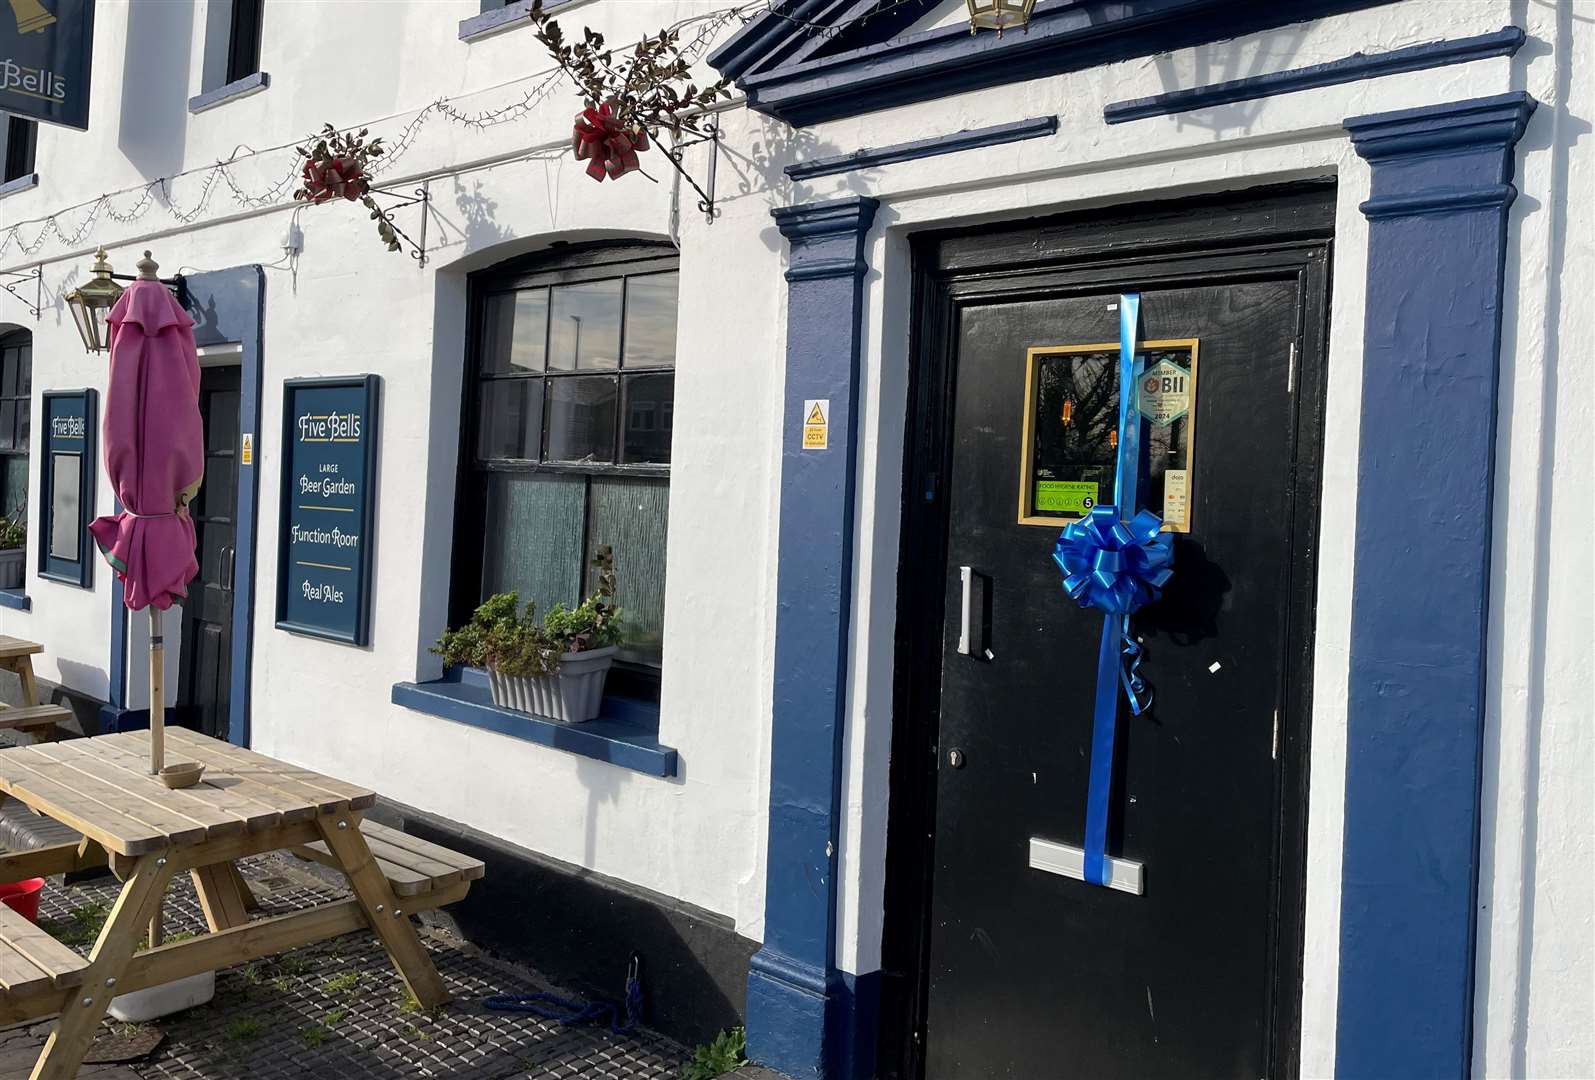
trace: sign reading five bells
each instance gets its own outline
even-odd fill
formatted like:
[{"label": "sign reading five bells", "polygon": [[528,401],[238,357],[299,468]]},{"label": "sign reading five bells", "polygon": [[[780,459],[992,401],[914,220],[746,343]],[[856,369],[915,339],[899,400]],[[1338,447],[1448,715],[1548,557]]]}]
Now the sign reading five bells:
[{"label": "sign reading five bells", "polygon": [[94,5],[92,0],[7,0],[8,12],[0,7],[0,109],[15,116],[86,130],[88,125]]}]

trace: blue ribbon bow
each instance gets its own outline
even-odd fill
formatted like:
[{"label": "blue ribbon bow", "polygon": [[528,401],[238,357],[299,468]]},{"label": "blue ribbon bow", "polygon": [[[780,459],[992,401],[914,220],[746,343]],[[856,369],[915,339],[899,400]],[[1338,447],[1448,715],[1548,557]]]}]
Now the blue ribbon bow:
[{"label": "blue ribbon bow", "polygon": [[[1096,505],[1082,519],[1066,524],[1055,545],[1053,557],[1062,573],[1064,591],[1080,605],[1104,612],[1099,652],[1083,854],[1085,881],[1098,885],[1107,885],[1106,844],[1110,813],[1119,683],[1134,715],[1140,715],[1151,701],[1138,670],[1143,651],[1129,631],[1130,614],[1156,600],[1172,574],[1172,538],[1162,532],[1162,520],[1150,511],[1136,509],[1140,459],[1140,418],[1136,405],[1137,366],[1134,347],[1139,308],[1139,294],[1120,296],[1120,398],[1118,451],[1114,505]],[[1129,521],[1122,520],[1120,506],[1134,513]]]},{"label": "blue ribbon bow", "polygon": [[1129,521],[1121,521],[1119,508],[1111,505],[1096,505],[1083,519],[1067,524],[1056,542],[1053,558],[1064,575],[1064,590],[1083,607],[1094,608],[1109,614],[1127,615],[1158,599],[1162,588],[1172,575],[1173,550],[1170,535],[1161,531],[1162,521],[1150,511],[1142,510]]}]

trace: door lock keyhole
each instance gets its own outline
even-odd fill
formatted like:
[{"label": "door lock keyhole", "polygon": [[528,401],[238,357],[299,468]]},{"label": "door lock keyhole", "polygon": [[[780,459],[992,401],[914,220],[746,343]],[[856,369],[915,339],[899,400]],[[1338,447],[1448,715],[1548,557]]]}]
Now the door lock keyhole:
[{"label": "door lock keyhole", "polygon": [[950,768],[959,769],[964,768],[965,762],[965,753],[960,749],[956,748],[948,749],[947,756],[947,762]]}]

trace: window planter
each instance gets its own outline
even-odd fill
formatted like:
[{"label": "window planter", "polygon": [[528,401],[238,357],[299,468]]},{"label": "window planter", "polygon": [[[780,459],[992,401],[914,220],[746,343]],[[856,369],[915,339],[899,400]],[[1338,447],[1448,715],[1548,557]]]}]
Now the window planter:
[{"label": "window planter", "polygon": [[0,550],[0,589],[16,590],[22,588],[24,575],[25,547]]},{"label": "window planter", "polygon": [[610,646],[602,649],[562,654],[558,671],[552,675],[521,677],[503,675],[492,669],[488,673],[493,702],[497,707],[523,712],[561,723],[580,723],[594,719],[600,714],[605,681],[618,647]]}]

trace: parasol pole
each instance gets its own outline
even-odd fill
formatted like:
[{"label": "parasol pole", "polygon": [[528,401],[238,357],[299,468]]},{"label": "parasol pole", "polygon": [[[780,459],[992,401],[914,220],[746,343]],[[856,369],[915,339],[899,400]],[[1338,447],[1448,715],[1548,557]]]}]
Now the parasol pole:
[{"label": "parasol pole", "polygon": [[164,765],[164,646],[162,633],[161,612],[152,604],[148,609],[150,622],[150,727],[151,775],[159,775]]},{"label": "parasol pole", "polygon": [[[164,765],[164,648],[161,611],[152,603],[149,608],[150,632],[150,723],[151,775],[159,775]],[[139,280],[159,282],[158,265],[153,259],[151,251],[147,250],[136,264]],[[152,933],[156,930],[152,923]]]}]

